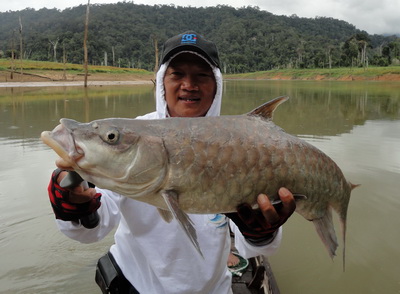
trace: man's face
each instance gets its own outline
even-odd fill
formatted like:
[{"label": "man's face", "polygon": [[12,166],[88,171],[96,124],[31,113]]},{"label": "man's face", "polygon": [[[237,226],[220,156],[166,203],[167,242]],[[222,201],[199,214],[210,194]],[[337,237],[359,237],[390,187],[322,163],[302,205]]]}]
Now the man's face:
[{"label": "man's face", "polygon": [[212,104],[216,91],[216,83],[214,75],[210,65],[199,56],[189,53],[182,53],[173,59],[168,66],[164,79],[165,96],[170,116],[175,117],[194,117],[205,116]]}]

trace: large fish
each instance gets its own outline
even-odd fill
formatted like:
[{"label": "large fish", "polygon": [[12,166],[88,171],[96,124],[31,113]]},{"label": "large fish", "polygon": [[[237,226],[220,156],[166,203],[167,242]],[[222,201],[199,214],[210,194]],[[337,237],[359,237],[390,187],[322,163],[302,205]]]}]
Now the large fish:
[{"label": "large fish", "polygon": [[170,118],[158,120],[143,120],[119,118],[113,118],[98,120],[88,123],[81,123],[68,119],[61,119],[61,123],[51,132],[42,132],[41,139],[56,151],[66,165],[95,185],[156,206],[165,220],[169,221],[174,217],[182,226],[199,252],[196,234],[187,213],[221,213],[234,212],[239,204],[246,203],[256,206],[257,194],[265,193],[273,200],[278,199],[277,192],[280,187],[285,187],[294,193],[306,195],[307,199],[297,201],[296,211],[313,224],[332,258],[338,245],[333,225],[331,207],[338,213],[343,228],[343,240],[345,240],[347,210],[351,191],[355,186],[346,180],[338,166],[325,154],[305,141],[286,133],[272,122],[272,115],[276,107],[289,98],[279,97],[266,103],[245,115],[191,118]]}]

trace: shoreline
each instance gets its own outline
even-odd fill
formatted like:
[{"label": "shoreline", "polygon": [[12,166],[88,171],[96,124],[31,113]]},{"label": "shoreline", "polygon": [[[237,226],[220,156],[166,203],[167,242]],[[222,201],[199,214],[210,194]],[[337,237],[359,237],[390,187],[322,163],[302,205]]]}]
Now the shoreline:
[{"label": "shoreline", "polygon": [[[0,71],[0,88],[38,87],[84,87],[84,75],[77,73],[73,74],[69,73],[64,76],[58,71],[49,70],[41,71],[24,70],[23,75],[19,72],[14,72],[11,80],[11,71]],[[100,86],[137,85],[154,84],[153,80],[154,75],[150,73],[143,74],[131,73],[124,73],[120,74],[110,73],[92,73],[88,75],[87,86]]]},{"label": "shoreline", "polygon": [[367,81],[388,82],[400,82],[400,74],[394,74],[390,73],[381,75],[363,76],[355,75],[343,75],[335,77],[332,77],[320,74],[312,76],[304,77],[297,77],[294,75],[289,75],[281,73],[275,74],[271,74],[267,73],[267,74],[256,75],[248,74],[227,75],[223,78],[226,80],[235,80],[239,79],[246,80],[280,80],[303,81],[341,81],[345,82],[354,81],[362,81],[369,82]]},{"label": "shoreline", "polygon": [[[81,74],[68,74],[64,76],[58,71],[47,70],[39,72],[37,71],[25,70],[22,74],[18,72],[13,72],[13,79],[11,79],[11,72],[0,69],[0,88],[45,87],[84,87],[84,76]],[[302,76],[295,72],[264,72],[241,74],[227,74],[223,75],[223,80],[281,80],[304,81],[355,81],[394,82],[400,82],[400,73],[396,72],[376,73],[367,76],[363,76],[355,74],[343,73],[340,75],[332,76],[319,73],[315,75]],[[153,73],[140,74],[134,73],[91,73],[88,77],[87,86],[118,86],[141,85],[147,85],[154,84],[155,77]]]},{"label": "shoreline", "polygon": [[[48,87],[84,87],[84,81],[22,81],[16,82],[0,82],[0,88],[23,88]],[[244,78],[242,77],[236,78],[229,77],[222,79],[227,81],[242,80],[267,80],[274,81],[278,80],[287,81],[289,80],[294,81],[330,81],[347,82],[351,81],[360,82],[400,82],[400,76],[393,78],[394,77],[388,78],[377,77],[370,79],[351,78],[333,79],[305,79],[283,78],[275,78],[271,77],[267,78]],[[150,80],[113,80],[95,80],[87,82],[87,86],[118,86],[141,85],[154,85],[154,81]]]},{"label": "shoreline", "polygon": [[[85,82],[81,81],[48,81],[44,82],[28,81],[22,82],[0,82],[0,88],[27,88],[50,87],[83,87]],[[382,79],[378,77],[373,79],[306,79],[280,78],[235,78],[230,77],[222,79],[227,81],[242,80],[256,80],[275,81],[279,80],[286,81],[330,81],[347,82],[351,81],[360,82],[374,82],[400,82],[400,78],[390,79]],[[86,86],[118,86],[141,85],[154,85],[154,82],[150,80],[127,80],[117,81],[113,80],[101,81],[96,80],[94,81],[88,81]]]},{"label": "shoreline", "polygon": [[[75,87],[84,87],[84,81],[55,81],[37,82],[27,81],[25,82],[0,82],[0,88],[33,87],[64,87],[68,86]],[[128,85],[138,85],[153,84],[153,82],[144,80],[137,80],[135,81],[88,81],[86,86],[107,86]]]}]

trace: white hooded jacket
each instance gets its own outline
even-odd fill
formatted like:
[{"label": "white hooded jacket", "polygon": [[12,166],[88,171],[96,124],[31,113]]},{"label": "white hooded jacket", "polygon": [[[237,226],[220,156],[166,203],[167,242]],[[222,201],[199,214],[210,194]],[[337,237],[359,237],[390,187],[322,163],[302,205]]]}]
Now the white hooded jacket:
[{"label": "white hooded jacket", "polygon": [[[143,294],[170,294],[186,293],[217,294],[232,293],[231,286],[231,274],[227,268],[227,260],[230,249],[229,222],[225,216],[220,214],[206,215],[189,215],[196,229],[198,241],[204,257],[200,256],[175,220],[170,223],[165,222],[160,216],[156,208],[148,204],[128,198],[108,190],[96,189],[102,194],[101,205],[98,211],[100,216],[100,223],[96,228],[88,229],[70,222],[57,220],[60,230],[69,237],[84,243],[91,243],[102,239],[117,226],[117,230],[114,237],[115,241],[110,250],[125,276],[138,291]],[[275,238],[270,244],[260,247],[255,247],[247,243],[235,225],[230,224],[235,234],[235,245],[241,255],[247,258],[253,257],[261,254],[270,255],[276,251],[281,241],[281,228]],[[164,94],[163,79],[169,62],[162,64],[157,74],[156,85],[156,111],[137,118],[144,119],[156,119],[169,117]],[[217,85],[217,90],[213,103],[206,116],[216,116],[220,115],[222,95],[222,78],[220,70],[210,64],[213,70]]]}]

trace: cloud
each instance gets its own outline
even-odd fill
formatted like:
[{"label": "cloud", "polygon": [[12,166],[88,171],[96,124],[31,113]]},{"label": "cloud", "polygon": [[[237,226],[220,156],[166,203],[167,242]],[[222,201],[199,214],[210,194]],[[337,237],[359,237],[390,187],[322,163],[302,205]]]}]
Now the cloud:
[{"label": "cloud", "polygon": [[332,17],[336,19],[343,20],[354,25],[359,29],[364,30],[371,34],[377,33],[378,34],[390,33],[395,34],[400,34],[400,23],[399,19],[400,1],[378,0],[326,0],[322,2],[318,0],[303,0],[299,1],[285,0],[278,1],[266,0],[255,0],[254,3],[262,9],[280,15],[290,15],[295,14],[301,17],[313,18],[317,16]]},{"label": "cloud", "polygon": [[354,0],[349,3],[349,10],[342,10],[342,15],[349,22],[357,26],[357,28],[364,30],[371,34],[383,34],[387,33],[392,34],[400,34],[400,24],[399,19],[400,1],[394,1],[390,2],[386,0],[377,1],[375,0],[362,1]]}]

